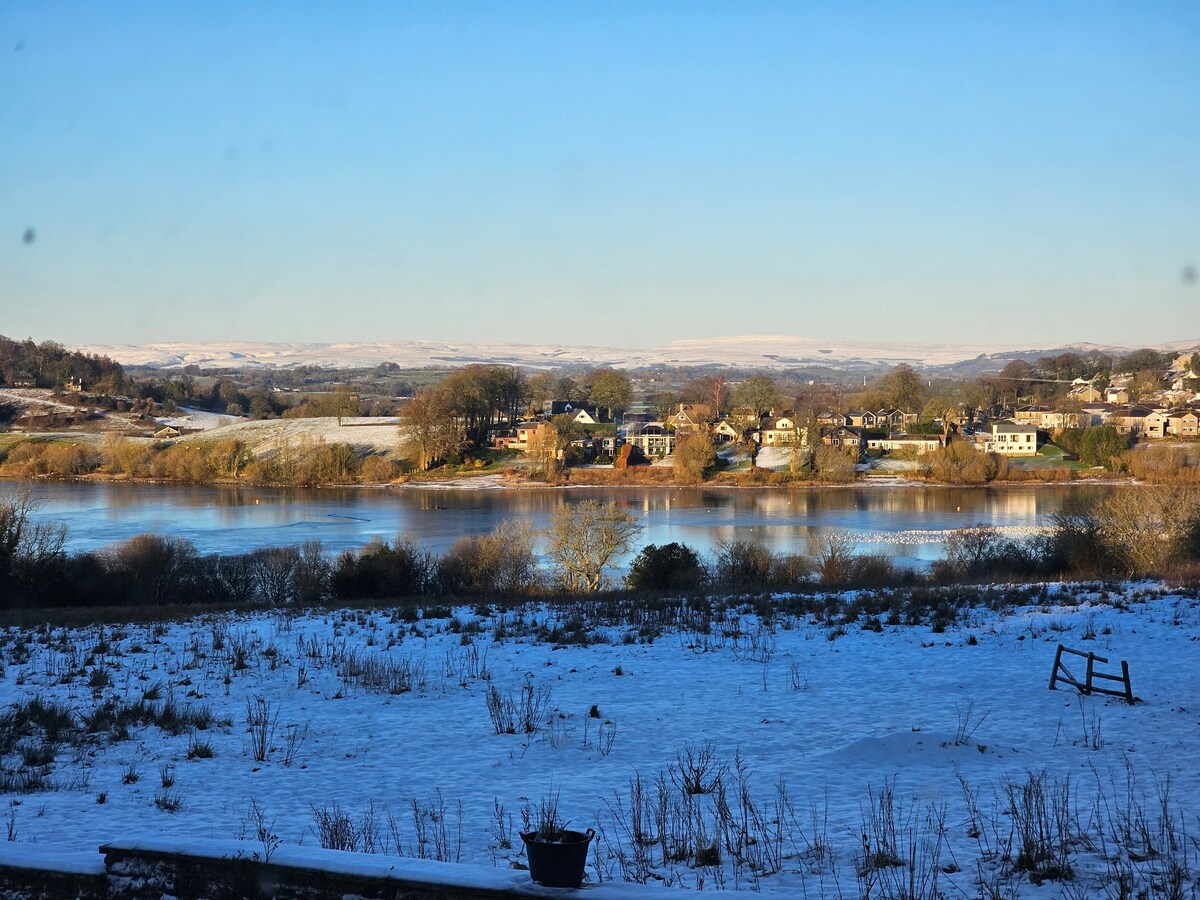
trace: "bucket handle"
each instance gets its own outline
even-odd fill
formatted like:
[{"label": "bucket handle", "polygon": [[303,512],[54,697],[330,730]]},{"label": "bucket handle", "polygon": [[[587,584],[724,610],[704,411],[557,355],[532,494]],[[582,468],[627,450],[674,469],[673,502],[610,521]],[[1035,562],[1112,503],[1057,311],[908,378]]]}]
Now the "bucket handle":
[{"label": "bucket handle", "polygon": [[585,832],[587,836],[589,843],[595,836],[595,831],[589,827]]}]

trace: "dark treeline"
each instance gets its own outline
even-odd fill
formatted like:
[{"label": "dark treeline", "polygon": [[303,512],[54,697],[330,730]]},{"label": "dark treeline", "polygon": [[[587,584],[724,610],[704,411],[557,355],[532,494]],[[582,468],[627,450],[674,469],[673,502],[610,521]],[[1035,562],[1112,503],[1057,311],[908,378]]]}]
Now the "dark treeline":
[{"label": "dark treeline", "polygon": [[35,344],[32,340],[18,341],[0,335],[0,386],[26,386],[44,388],[61,388],[72,382],[80,383],[115,394],[120,392],[127,386],[127,379],[121,366],[109,358],[89,355],[68,350],[60,344],[50,341]]},{"label": "dark treeline", "polygon": [[[187,540],[144,534],[98,552],[65,553],[65,527],[31,523],[32,506],[20,497],[0,502],[0,595],[6,608],[203,606],[220,605],[291,607],[360,600],[390,601],[421,597],[471,600],[570,595],[572,582],[566,573],[540,568],[534,550],[535,534],[525,523],[505,522],[492,534],[462,538],[440,556],[409,540],[381,541],[333,557],[316,542],[229,555],[203,555]],[[660,593],[752,593],[1042,579],[1080,580],[1137,577],[1171,577],[1192,582],[1200,580],[1200,507],[1195,496],[1179,491],[1133,489],[1115,494],[1090,512],[1057,515],[1044,534],[1014,541],[986,524],[958,530],[947,539],[945,556],[926,573],[898,568],[888,556],[859,554],[848,532],[825,532],[801,553],[778,553],[752,542],[724,541],[708,561],[684,544],[646,545],[634,559],[623,582],[626,590]]]}]

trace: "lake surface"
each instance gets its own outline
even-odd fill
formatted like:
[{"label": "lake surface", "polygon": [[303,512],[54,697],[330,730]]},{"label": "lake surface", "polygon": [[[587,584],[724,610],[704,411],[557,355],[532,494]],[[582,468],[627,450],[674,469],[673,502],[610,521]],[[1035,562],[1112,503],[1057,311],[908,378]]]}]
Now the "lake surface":
[{"label": "lake surface", "polygon": [[316,538],[331,552],[360,547],[375,538],[391,540],[400,535],[412,536],[428,549],[443,551],[460,536],[486,533],[506,518],[520,518],[541,529],[548,524],[553,507],[590,498],[616,502],[641,520],[644,528],[635,545],[679,541],[708,553],[723,539],[754,540],[777,551],[806,552],[810,541],[824,529],[851,531],[864,551],[891,553],[902,564],[921,565],[939,557],[948,531],[984,521],[1014,535],[1031,534],[1062,509],[1086,507],[1122,487],[1109,485],[1025,485],[996,488],[963,488],[876,485],[817,489],[596,488],[576,489],[431,489],[419,488],[325,489],[94,483],[33,484],[31,490],[40,503],[36,518],[67,522],[70,550],[91,551],[148,531],[192,540],[202,553],[235,553],[267,546],[294,545]]}]

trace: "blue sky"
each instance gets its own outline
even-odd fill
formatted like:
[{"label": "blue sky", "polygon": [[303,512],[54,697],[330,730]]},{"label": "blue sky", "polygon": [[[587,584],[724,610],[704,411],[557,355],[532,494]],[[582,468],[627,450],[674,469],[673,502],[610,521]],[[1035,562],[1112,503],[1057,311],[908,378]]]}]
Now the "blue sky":
[{"label": "blue sky", "polygon": [[173,340],[499,340],[648,346],[676,338],[745,334],[797,334],[839,340],[1155,343],[1200,336],[1200,286],[1183,276],[1200,262],[1200,4],[1188,3],[294,3],[0,3],[0,334],[77,343]]}]

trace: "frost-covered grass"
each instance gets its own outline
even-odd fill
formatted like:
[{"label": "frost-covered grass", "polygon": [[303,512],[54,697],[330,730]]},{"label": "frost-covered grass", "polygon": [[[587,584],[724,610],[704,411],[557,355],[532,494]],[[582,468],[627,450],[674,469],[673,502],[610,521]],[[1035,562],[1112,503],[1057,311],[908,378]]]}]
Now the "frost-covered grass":
[{"label": "frost-covered grass", "polygon": [[[591,880],[641,880],[696,887],[757,888],[810,897],[1194,896],[1200,828],[1198,600],[1145,586],[1116,590],[1029,586],[1007,590],[967,588],[909,596],[878,594],[685,602],[610,602],[230,615],[155,625],[22,629],[0,632],[0,783],[9,838],[86,847],[117,837],[244,838],[274,847],[305,845],[522,867],[520,834],[552,794],[569,828],[598,830],[589,870]],[[1139,704],[1046,689],[1058,642],[1129,662]]]}]

